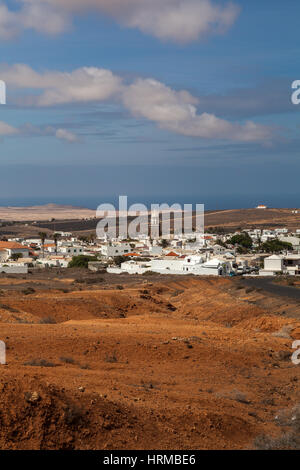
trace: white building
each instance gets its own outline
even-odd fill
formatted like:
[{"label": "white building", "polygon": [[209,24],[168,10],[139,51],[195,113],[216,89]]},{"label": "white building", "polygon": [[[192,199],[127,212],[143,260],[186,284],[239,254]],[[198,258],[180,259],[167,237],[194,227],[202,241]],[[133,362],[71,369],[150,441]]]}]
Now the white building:
[{"label": "white building", "polygon": [[[64,255],[74,257],[72,256],[77,256],[82,255],[84,251],[83,247],[79,246],[61,246],[59,249],[59,253],[63,254]],[[55,251],[54,249],[53,253]]]},{"label": "white building", "polygon": [[271,276],[282,273],[283,274],[296,275],[300,275],[300,254],[296,255],[290,254],[286,255],[273,255],[264,259],[264,269],[260,270],[259,275]]},{"label": "white building", "polygon": [[220,260],[216,258],[206,261],[205,261],[203,257],[198,255],[192,255],[185,258],[154,259],[148,262],[136,262],[132,260],[121,264],[121,268],[110,267],[106,270],[111,273],[119,273],[126,272],[130,274],[143,274],[148,271],[156,272],[160,274],[185,275],[191,274],[196,275],[211,275],[216,276],[224,274],[228,274],[231,270],[231,264],[228,262]]},{"label": "white building", "polygon": [[160,256],[162,254],[163,250],[161,246],[153,246],[149,248],[149,253],[154,256]]},{"label": "white building", "polygon": [[0,258],[3,262],[11,258],[11,256],[17,254],[22,256],[20,257],[24,257],[27,258],[29,255],[29,248],[24,246],[21,244],[14,242],[9,242],[1,241],[0,244]]},{"label": "white building", "polygon": [[13,263],[10,263],[6,264],[0,264],[0,273],[11,274],[27,274],[28,272],[28,266],[24,265],[25,264]]},{"label": "white building", "polygon": [[203,263],[203,258],[196,256],[190,256],[185,259],[184,268],[185,273],[193,274],[198,275],[212,275],[216,276],[229,274],[231,270],[231,264],[228,262],[219,260],[218,258],[214,258],[207,261]]},{"label": "white building", "polygon": [[279,236],[279,240],[283,242],[289,243],[293,246],[293,250],[300,250],[300,239],[299,237],[287,236]]},{"label": "white building", "polygon": [[124,255],[132,252],[132,249],[129,243],[122,243],[120,244],[102,245],[101,250],[101,254],[106,257],[113,257],[122,256]]},{"label": "white building", "polygon": [[58,256],[50,256],[48,257],[39,259],[37,265],[40,265],[40,267],[56,267],[67,268],[69,263],[71,260],[71,258],[66,258]]}]

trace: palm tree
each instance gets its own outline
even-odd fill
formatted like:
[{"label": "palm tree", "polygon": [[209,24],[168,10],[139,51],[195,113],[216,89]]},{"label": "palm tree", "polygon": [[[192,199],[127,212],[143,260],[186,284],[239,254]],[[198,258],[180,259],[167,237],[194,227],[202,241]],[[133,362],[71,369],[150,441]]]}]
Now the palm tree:
[{"label": "palm tree", "polygon": [[44,248],[45,242],[47,235],[45,232],[40,232],[39,235],[40,238],[42,243],[42,247],[43,259],[44,257]]},{"label": "palm tree", "polygon": [[55,252],[57,256],[57,251],[58,241],[60,237],[60,234],[58,233],[54,233],[53,237],[55,245]]}]

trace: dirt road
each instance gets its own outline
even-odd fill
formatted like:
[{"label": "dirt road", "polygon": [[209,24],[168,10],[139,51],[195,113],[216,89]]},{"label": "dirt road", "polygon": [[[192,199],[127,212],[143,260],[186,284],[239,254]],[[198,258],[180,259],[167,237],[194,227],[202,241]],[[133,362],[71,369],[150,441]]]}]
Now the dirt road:
[{"label": "dirt road", "polygon": [[300,302],[300,290],[298,287],[288,286],[281,285],[275,282],[274,281],[274,277],[267,278],[263,277],[255,278],[244,278],[242,282],[247,286],[259,288],[273,295],[284,297],[295,300]]}]

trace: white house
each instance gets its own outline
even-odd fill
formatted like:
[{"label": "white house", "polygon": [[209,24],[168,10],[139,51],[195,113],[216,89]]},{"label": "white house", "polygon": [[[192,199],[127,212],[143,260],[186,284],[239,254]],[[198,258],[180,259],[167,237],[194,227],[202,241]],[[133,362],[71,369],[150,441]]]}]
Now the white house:
[{"label": "white house", "polygon": [[150,254],[156,256],[160,256],[162,254],[163,250],[161,246],[153,246],[149,248],[149,250]]},{"label": "white house", "polygon": [[264,269],[260,270],[259,274],[262,275],[275,275],[275,274],[283,271],[283,256],[281,255],[273,255],[264,259]]},{"label": "white house", "polygon": [[197,255],[193,255],[185,258],[154,259],[147,262],[136,262],[132,260],[121,264],[121,268],[117,268],[111,267],[107,269],[108,272],[113,273],[117,273],[126,272],[130,274],[142,274],[148,271],[164,274],[186,275],[190,274],[197,275],[212,275],[216,276],[229,273],[231,269],[230,262],[222,261],[216,258],[204,262],[204,257]]},{"label": "white house", "polygon": [[229,274],[231,270],[231,264],[228,262],[222,261],[217,258],[214,258],[203,263],[203,259],[198,256],[190,256],[185,259],[184,270],[186,274],[205,275],[212,275],[216,276]]},{"label": "white house", "polygon": [[101,250],[101,254],[106,257],[113,257],[122,256],[124,255],[132,252],[132,249],[129,243],[122,243],[120,244],[102,245]]},{"label": "white house", "polygon": [[149,262],[150,268],[151,271],[156,272],[163,274],[184,274],[183,269],[184,263],[184,259],[180,259],[172,257],[168,257],[170,258],[158,259],[154,259]]},{"label": "white house", "polygon": [[13,263],[8,265],[6,264],[0,264],[0,273],[11,274],[27,274],[28,272],[28,266],[21,264]]},{"label": "white house", "polygon": [[48,257],[39,259],[37,263],[41,266],[39,267],[56,267],[67,268],[70,260],[72,259],[70,258],[66,258],[59,256],[50,256]]},{"label": "white house", "polygon": [[143,274],[147,271],[151,271],[151,267],[150,263],[141,262],[129,261],[121,264],[121,269],[126,272],[130,274]]},{"label": "white house", "polygon": [[[23,257],[27,258],[29,255],[29,248],[22,245],[18,243],[12,242],[10,242],[0,241],[0,252],[2,253],[1,258],[4,261],[8,260],[12,255],[17,254],[21,255],[21,257]],[[6,251],[6,255],[5,257],[5,253]]]},{"label": "white house", "polygon": [[280,273],[292,275],[300,275],[300,254],[295,255],[291,254],[286,255],[273,255],[264,259],[264,269],[260,270],[259,275],[275,275]]},{"label": "white house", "polygon": [[62,246],[59,248],[59,252],[67,256],[77,256],[82,255],[84,251],[83,247],[79,246]]},{"label": "white house", "polygon": [[300,250],[300,238],[291,236],[279,236],[279,240],[285,242],[292,244],[294,250]]}]

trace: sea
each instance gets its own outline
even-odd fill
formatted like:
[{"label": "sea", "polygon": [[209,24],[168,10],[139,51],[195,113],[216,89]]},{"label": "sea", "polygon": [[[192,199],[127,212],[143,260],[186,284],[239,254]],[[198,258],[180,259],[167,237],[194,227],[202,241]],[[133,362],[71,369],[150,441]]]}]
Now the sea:
[{"label": "sea", "polygon": [[[248,208],[253,208],[260,204],[276,208],[300,208],[300,194],[285,194],[263,195],[254,194],[248,195],[224,195],[220,196],[206,195],[156,195],[150,196],[128,196],[128,207],[133,204],[137,203],[144,204],[149,210],[152,204],[179,204],[183,207],[184,204],[193,204],[193,208],[198,204],[204,204],[205,210],[247,209]],[[119,206],[119,195],[102,196],[65,196],[61,197],[53,195],[53,196],[16,197],[0,196],[0,207],[24,207],[39,206],[49,204],[53,204],[85,208],[95,210],[100,204],[107,203],[112,204],[117,210]]]}]

